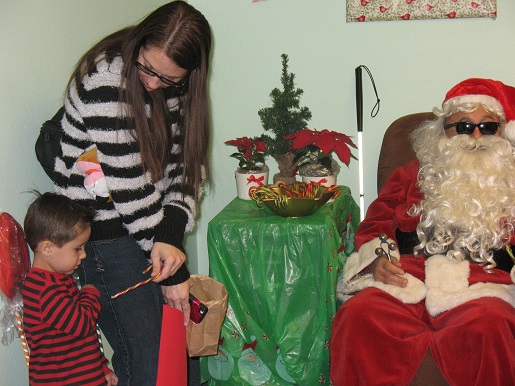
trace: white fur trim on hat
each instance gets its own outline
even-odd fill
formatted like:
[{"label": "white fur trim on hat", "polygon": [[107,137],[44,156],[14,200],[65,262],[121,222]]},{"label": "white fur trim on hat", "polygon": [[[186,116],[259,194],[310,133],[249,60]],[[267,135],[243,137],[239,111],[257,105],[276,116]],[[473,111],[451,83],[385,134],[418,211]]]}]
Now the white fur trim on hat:
[{"label": "white fur trim on hat", "polygon": [[504,136],[512,145],[513,146],[515,146],[515,121],[509,121],[504,127],[504,132],[503,130]]},{"label": "white fur trim on hat", "polygon": [[451,98],[446,101],[443,105],[444,107],[450,103],[453,103],[457,105],[460,105],[468,103],[479,103],[485,106],[488,106],[503,112],[503,118],[505,118],[504,111],[502,104],[495,98],[491,96],[487,95],[477,94],[471,94],[469,95],[464,95]]}]

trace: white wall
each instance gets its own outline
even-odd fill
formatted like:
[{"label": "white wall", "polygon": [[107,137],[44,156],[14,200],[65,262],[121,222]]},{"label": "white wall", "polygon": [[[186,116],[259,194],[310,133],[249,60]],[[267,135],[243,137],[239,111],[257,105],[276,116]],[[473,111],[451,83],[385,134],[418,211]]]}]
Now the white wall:
[{"label": "white wall", "polygon": [[[354,68],[362,64],[370,68],[374,76],[381,100],[381,110],[374,120],[368,115],[375,101],[368,77],[364,74],[364,128],[365,206],[375,197],[376,162],[384,130],[395,118],[408,113],[428,110],[440,103],[449,88],[467,77],[490,77],[515,85],[513,40],[515,36],[515,1],[498,1],[498,20],[474,19],[345,23],[345,0],[268,0],[255,3],[250,0],[189,0],[190,4],[201,10],[211,23],[215,41],[212,64],[211,87],[213,126],[212,154],[213,182],[201,204],[201,213],[196,233],[187,240],[191,272],[209,273],[206,237],[208,223],[235,195],[233,172],[237,161],[228,157],[232,150],[223,142],[237,136],[261,134],[262,130],[257,111],[269,105],[269,92],[280,85],[281,53],[289,54],[291,71],[296,74],[297,85],[305,91],[300,103],[309,107],[313,115],[309,127],[336,130],[356,136]],[[0,0],[0,173],[3,182],[0,191],[0,210],[8,212],[21,222],[32,196],[24,193],[28,189],[51,190],[52,186],[37,164],[33,149],[39,126],[59,107],[66,82],[73,66],[83,52],[99,38],[140,18],[166,1],[158,0]],[[0,386],[16,386],[27,384],[26,368],[20,344],[17,340],[8,347],[0,346]],[[358,162],[352,161],[349,169],[343,166],[338,183],[350,186],[358,201]],[[272,171],[276,170],[275,161],[269,160]]]}]

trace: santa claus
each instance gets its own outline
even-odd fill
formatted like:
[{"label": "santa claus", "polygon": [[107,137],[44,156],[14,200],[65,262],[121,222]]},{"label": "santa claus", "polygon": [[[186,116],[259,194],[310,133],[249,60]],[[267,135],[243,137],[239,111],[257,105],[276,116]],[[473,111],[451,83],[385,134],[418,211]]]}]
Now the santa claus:
[{"label": "santa claus", "polygon": [[[344,303],[334,319],[331,346],[331,377],[335,385],[410,385],[425,357],[432,359],[442,374],[441,381],[454,385],[515,385],[515,275],[513,254],[515,214],[515,89],[498,81],[486,79],[468,79],[453,87],[447,94],[441,108],[435,108],[436,119],[425,123],[413,132],[412,139],[417,160],[394,171],[367,212],[366,217],[357,229],[355,240],[356,252],[348,258],[337,293]],[[393,243],[398,244],[399,249],[389,248]]]}]

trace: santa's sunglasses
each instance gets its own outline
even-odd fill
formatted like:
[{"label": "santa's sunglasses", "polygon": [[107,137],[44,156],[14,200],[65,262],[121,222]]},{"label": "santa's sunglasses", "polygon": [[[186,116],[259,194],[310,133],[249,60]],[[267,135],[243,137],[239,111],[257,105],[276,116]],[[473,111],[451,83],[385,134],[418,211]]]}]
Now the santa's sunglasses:
[{"label": "santa's sunglasses", "polygon": [[455,122],[457,123],[447,124],[444,127],[446,130],[455,126],[457,134],[463,134],[470,135],[474,132],[476,127],[478,128],[482,135],[493,135],[497,133],[500,123],[496,122],[485,122],[476,124],[469,122]]}]

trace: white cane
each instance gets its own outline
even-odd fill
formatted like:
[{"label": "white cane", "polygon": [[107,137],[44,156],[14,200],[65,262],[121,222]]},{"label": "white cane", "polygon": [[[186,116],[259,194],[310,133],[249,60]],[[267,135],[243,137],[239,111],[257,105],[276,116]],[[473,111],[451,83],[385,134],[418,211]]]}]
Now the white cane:
[{"label": "white cane", "polygon": [[356,89],[356,105],[357,119],[358,141],[358,151],[359,173],[359,196],[360,218],[361,222],[364,218],[365,211],[364,198],[364,186],[363,179],[364,181],[363,162],[363,144],[362,140],[363,128],[363,101],[362,78],[362,67],[366,70],[371,80],[373,86],[377,101],[371,112],[371,117],[375,117],[379,111],[380,106],[380,102],[374,80],[370,71],[366,66],[360,65],[355,69]]},{"label": "white cane", "polygon": [[359,196],[360,218],[361,222],[364,218],[364,186],[363,179],[364,181],[363,172],[363,145],[362,141],[363,119],[363,107],[362,84],[362,69],[360,65],[355,69],[356,89],[356,104],[357,120],[358,142],[358,151],[359,173]]}]

